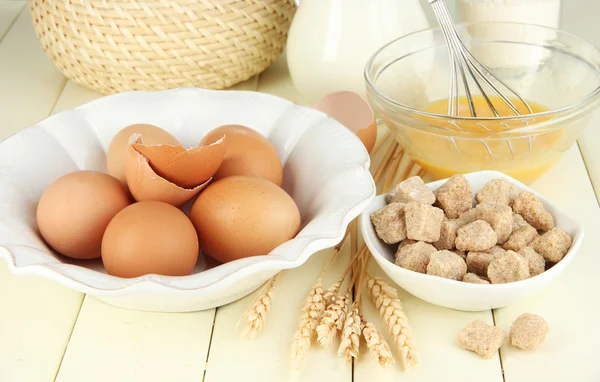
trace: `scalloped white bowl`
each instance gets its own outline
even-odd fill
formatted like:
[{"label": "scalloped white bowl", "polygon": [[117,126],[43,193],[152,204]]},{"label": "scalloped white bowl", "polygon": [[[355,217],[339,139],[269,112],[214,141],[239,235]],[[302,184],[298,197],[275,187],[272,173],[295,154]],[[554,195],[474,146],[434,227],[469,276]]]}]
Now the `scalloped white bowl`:
[{"label": "scalloped white bowl", "polygon": [[[370,159],[359,139],[342,125],[320,112],[268,94],[245,91],[219,91],[183,88],[156,92],[128,92],[104,97],[71,110],[58,113],[24,130],[0,143],[0,257],[7,260],[10,271],[19,275],[39,275],[56,281],[78,291],[92,295],[110,304],[131,309],[170,312],[196,311],[224,305],[250,293],[279,271],[300,266],[315,252],[335,245],[340,242],[349,223],[369,205],[376,191],[369,169]],[[173,134],[187,147],[196,146],[206,132],[223,124],[242,124],[258,131],[269,138],[277,149],[284,165],[284,188],[297,203],[302,217],[302,227],[298,235],[263,256],[242,259],[210,268],[201,260],[192,275],[183,277],[152,275],[129,279],[107,275],[100,261],[75,261],[57,254],[46,245],[37,230],[35,215],[38,200],[46,187],[57,178],[67,173],[83,169],[105,171],[105,153],[112,138],[121,128],[134,123],[150,123],[161,127]]]},{"label": "scalloped white bowl", "polygon": [[[395,265],[395,247],[387,245],[378,238],[370,218],[371,213],[385,206],[385,195],[377,196],[360,217],[360,225],[365,242],[373,257],[387,275],[402,288],[416,297],[433,304],[452,309],[466,311],[480,311],[505,307],[533,295],[555,281],[577,254],[584,237],[584,230],[580,223],[563,211],[557,205],[522,183],[507,175],[494,171],[480,171],[465,175],[472,187],[474,194],[488,182],[496,178],[504,178],[513,184],[521,191],[525,190],[533,193],[538,196],[546,208],[553,216],[558,227],[566,231],[573,239],[571,247],[563,259],[548,270],[539,275],[520,281],[511,283],[486,285],[472,284],[414,272]],[[435,190],[448,180],[444,179],[427,184],[431,190]]]}]

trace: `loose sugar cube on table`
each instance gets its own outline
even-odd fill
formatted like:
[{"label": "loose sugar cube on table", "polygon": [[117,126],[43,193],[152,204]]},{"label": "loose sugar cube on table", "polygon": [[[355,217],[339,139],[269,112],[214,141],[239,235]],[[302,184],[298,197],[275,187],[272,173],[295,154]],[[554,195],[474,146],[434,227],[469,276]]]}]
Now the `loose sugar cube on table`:
[{"label": "loose sugar cube on table", "polygon": [[430,262],[431,255],[437,251],[433,245],[422,242],[417,242],[417,243],[404,246],[397,251],[395,264],[403,268],[416,272],[423,273],[427,273],[427,267]]},{"label": "loose sugar cube on table", "polygon": [[512,209],[508,206],[504,204],[494,203],[487,203],[483,204],[479,204],[476,208],[479,214],[479,219],[485,221],[491,225],[497,235],[497,242],[501,244],[505,243],[508,239],[513,229],[512,226]]},{"label": "loose sugar cube on table", "polygon": [[537,238],[538,236],[537,230],[528,224],[514,231],[513,232],[506,243],[502,247],[507,250],[518,251],[522,248],[530,244],[533,240]]},{"label": "loose sugar cube on table", "polygon": [[463,213],[472,208],[472,190],[468,181],[464,175],[460,174],[453,176],[434,192],[437,199],[437,203],[445,212],[448,218],[453,219],[458,218]]},{"label": "loose sugar cube on table", "polygon": [[495,256],[488,252],[482,252],[472,251],[467,254],[466,263],[468,272],[474,273],[483,276],[487,276],[487,272],[489,264],[500,256]]},{"label": "loose sugar cube on table", "polygon": [[510,341],[512,345],[525,350],[535,350],[543,343],[549,331],[549,327],[545,320],[540,316],[529,313],[525,313],[518,317],[512,324],[510,332]]},{"label": "loose sugar cube on table", "polygon": [[535,251],[544,257],[546,261],[555,263],[561,260],[571,247],[572,241],[571,237],[565,232],[559,228],[553,228],[533,241],[530,245]]},{"label": "loose sugar cube on table", "polygon": [[449,250],[455,248],[455,244],[456,236],[458,229],[458,220],[450,220],[444,217],[441,225],[440,236],[439,240],[432,244],[439,250]]},{"label": "loose sugar cube on table", "polygon": [[499,178],[491,181],[484,185],[476,194],[475,198],[478,204],[491,203],[498,203],[510,206],[512,205],[518,193],[518,188],[503,178]]},{"label": "loose sugar cube on table", "polygon": [[371,214],[371,220],[375,228],[378,237],[387,244],[394,244],[398,243],[406,238],[406,231],[404,215],[404,211],[405,203],[392,203]]},{"label": "loose sugar cube on table", "polygon": [[462,281],[464,282],[476,284],[490,284],[490,282],[486,280],[474,273],[468,273],[463,277]]},{"label": "loose sugar cube on table", "polygon": [[500,328],[486,324],[480,320],[474,320],[463,328],[463,329],[459,335],[459,345],[463,348],[475,352],[485,359],[491,359],[497,352],[501,346],[505,336],[504,330]]},{"label": "loose sugar cube on table", "polygon": [[482,220],[478,220],[460,228],[457,232],[457,237],[455,243],[457,249],[465,251],[485,251],[497,244],[497,235],[488,222]]},{"label": "loose sugar cube on table", "polygon": [[457,280],[461,280],[467,271],[467,266],[462,258],[454,253],[446,250],[438,251],[432,254],[428,265],[427,266],[427,274],[450,279]]},{"label": "loose sugar cube on table", "polygon": [[515,200],[513,207],[514,212],[520,214],[525,220],[525,221],[538,230],[547,231],[551,230],[555,225],[552,215],[547,211],[546,211],[544,206],[537,196],[530,192],[522,191]]},{"label": "loose sugar cube on table", "polygon": [[434,193],[427,187],[419,176],[413,176],[401,182],[390,192],[386,196],[386,203],[399,202],[405,203],[416,202],[431,205],[435,202],[436,199]]},{"label": "loose sugar cube on table", "polygon": [[499,284],[519,281],[530,277],[529,265],[526,259],[522,256],[511,250],[505,252],[502,256],[492,261],[488,266],[487,275],[492,284]]},{"label": "loose sugar cube on table", "polygon": [[407,233],[407,238],[414,240],[423,241],[431,243],[438,241],[440,238],[441,226],[444,216],[444,212],[440,209],[427,204],[413,202],[407,204],[405,207],[405,217]]},{"label": "loose sugar cube on table", "polygon": [[520,249],[517,253],[526,259],[528,263],[530,274],[532,277],[540,274],[545,271],[545,261],[544,257],[537,253],[533,248],[527,246]]}]

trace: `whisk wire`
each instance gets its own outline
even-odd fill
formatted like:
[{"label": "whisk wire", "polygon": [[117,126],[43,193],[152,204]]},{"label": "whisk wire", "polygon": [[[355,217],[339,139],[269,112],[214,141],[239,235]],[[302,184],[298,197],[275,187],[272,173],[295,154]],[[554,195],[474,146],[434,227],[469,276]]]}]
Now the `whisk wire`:
[{"label": "whisk wire", "polygon": [[439,23],[447,45],[450,63],[450,85],[448,110],[448,114],[452,116],[458,116],[459,112],[459,104],[457,101],[459,97],[458,80],[458,72],[460,73],[471,116],[477,117],[477,113],[474,106],[473,95],[470,89],[469,80],[465,72],[465,66],[469,75],[483,97],[487,105],[495,116],[499,117],[498,111],[487,94],[484,90],[478,78],[485,82],[492,91],[517,115],[522,115],[514,103],[496,87],[489,77],[495,80],[522,102],[530,113],[534,113],[527,101],[508,85],[501,80],[493,73],[477,58],[468,49],[457,32],[450,14],[446,5],[445,0],[428,0]]}]

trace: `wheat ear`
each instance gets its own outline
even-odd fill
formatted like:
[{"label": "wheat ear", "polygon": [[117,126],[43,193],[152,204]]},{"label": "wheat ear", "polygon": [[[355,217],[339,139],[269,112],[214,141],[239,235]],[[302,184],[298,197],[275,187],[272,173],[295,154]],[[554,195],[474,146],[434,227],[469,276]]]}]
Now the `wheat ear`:
[{"label": "wheat ear", "polygon": [[385,340],[383,336],[376,328],[372,323],[364,321],[364,318],[362,322],[366,322],[363,331],[363,336],[365,339],[368,348],[371,354],[373,354],[377,359],[381,367],[385,368],[388,364],[395,363],[391,350],[389,346]]},{"label": "wheat ear", "polygon": [[317,326],[325,309],[324,292],[322,286],[322,280],[329,266],[337,256],[340,251],[336,249],[333,254],[324,267],[316,282],[313,286],[309,294],[304,301],[299,323],[297,329],[292,338],[292,352],[291,359],[295,367],[298,369],[300,368],[312,343],[314,335]]},{"label": "wheat ear", "polygon": [[374,278],[367,274],[367,288],[372,301],[384,322],[390,331],[400,355],[400,359],[404,369],[407,370],[418,364],[418,358],[412,338],[412,333],[406,316],[403,311],[402,305],[397,295],[397,291],[379,278]]},{"label": "wheat ear", "polygon": [[264,287],[263,291],[260,292],[245,312],[242,320],[246,323],[242,332],[242,336],[246,336],[250,340],[254,339],[258,333],[262,330],[272,306],[273,294],[275,282],[279,276],[279,273],[277,275],[268,280]]},{"label": "wheat ear", "polygon": [[352,306],[348,315],[346,318],[342,331],[341,340],[338,350],[338,356],[343,356],[349,364],[351,363],[353,358],[357,358],[359,354],[360,339],[362,327],[362,322],[360,314],[358,302],[356,300]]}]

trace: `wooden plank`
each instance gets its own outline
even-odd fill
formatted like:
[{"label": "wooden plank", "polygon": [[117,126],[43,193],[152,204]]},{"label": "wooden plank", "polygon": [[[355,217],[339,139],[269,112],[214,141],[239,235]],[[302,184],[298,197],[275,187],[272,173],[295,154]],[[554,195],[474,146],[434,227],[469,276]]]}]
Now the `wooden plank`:
[{"label": "wooden plank", "polygon": [[76,381],[201,381],[214,315],[214,310],[185,314],[177,314],[142,312],[117,308],[106,304],[92,297],[87,296],[82,308],[70,342],[57,377],[57,382]]},{"label": "wooden plank", "polygon": [[[597,234],[597,228],[600,224],[600,210],[579,151],[576,146],[569,150],[561,161],[532,186],[545,196],[554,201],[562,208],[583,224],[586,236],[579,252],[565,272],[545,290],[533,297],[522,302],[495,312],[496,324],[509,332],[512,322],[520,315],[527,312],[542,315],[550,325],[550,332],[544,344],[536,351],[522,351],[511,346],[506,342],[502,349],[502,357],[506,380],[513,382],[533,380],[552,380],[595,381],[600,380],[600,371],[597,366],[597,350],[600,346],[600,328],[597,324],[600,319],[600,308],[596,302],[600,299],[600,281],[597,276],[597,271],[600,267],[600,259],[597,255],[597,250],[600,246],[600,238]],[[557,187],[556,179],[560,179],[561,187]]]},{"label": "wooden plank", "polygon": [[[3,309],[0,324],[0,381],[53,381],[84,296],[41,277],[18,277],[11,274],[5,263],[0,262],[0,305]],[[27,2],[2,1],[0,5],[0,36],[4,35],[0,43],[0,127],[0,140],[49,115],[65,80],[45,56],[34,34],[28,10],[23,8]],[[11,19],[19,14],[13,25]]]},{"label": "wooden plank", "polygon": [[[561,22],[562,28],[593,43],[596,47],[600,47],[600,35],[598,31],[596,16],[600,11],[600,3],[595,0],[579,0],[575,2],[563,1],[562,19]],[[596,195],[600,195],[600,151],[596,149],[595,144],[600,141],[600,112],[596,112],[596,114],[590,121],[579,140],[579,145],[587,166],[589,175],[596,191]]]},{"label": "wooden plank", "polygon": [[[86,296],[78,319],[56,380],[62,382],[122,380],[164,381],[168,380],[181,381],[194,380],[199,381],[203,379],[215,314],[214,309],[201,312],[173,314],[131,311],[110,306],[90,296]],[[57,110],[68,109],[100,97],[100,94],[69,81],[56,106]],[[232,88],[243,90],[256,90],[257,78],[253,78]]]},{"label": "wooden plank", "polygon": [[4,0],[0,2],[0,43],[6,33],[10,28],[18,15],[25,5],[27,1],[10,1]]},{"label": "wooden plank", "polygon": [[[306,264],[298,268],[283,272],[275,285],[272,310],[263,331],[252,341],[240,337],[241,328],[235,328],[248,306],[252,303],[257,292],[243,299],[218,309],[215,324],[205,381],[210,382],[242,380],[249,382],[258,381],[285,381],[293,379],[305,381],[351,381],[351,365],[347,365],[344,360],[336,356],[337,347],[325,348],[313,344],[301,370],[295,370],[290,361],[292,337],[298,325],[302,304],[325,264],[332,254],[332,250],[326,250],[313,255]],[[331,271],[326,276],[324,284],[327,287],[338,279],[349,259],[349,245],[332,265]]]},{"label": "wooden plank", "polygon": [[0,45],[0,83],[2,84],[0,92],[0,111],[2,122],[0,129],[0,140],[12,135],[23,128],[47,117],[62,90],[66,81],[62,75],[49,60],[43,51],[32,27],[31,17],[28,9],[23,9],[12,28],[5,36]]}]

